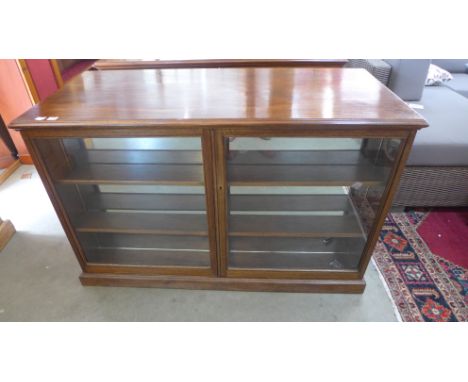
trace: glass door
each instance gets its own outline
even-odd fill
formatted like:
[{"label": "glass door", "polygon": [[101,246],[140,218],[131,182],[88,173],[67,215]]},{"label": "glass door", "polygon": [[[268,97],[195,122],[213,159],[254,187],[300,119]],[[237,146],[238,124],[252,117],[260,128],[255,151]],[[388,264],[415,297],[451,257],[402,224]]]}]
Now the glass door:
[{"label": "glass door", "polygon": [[202,143],[201,136],[194,137],[86,138],[37,138],[34,143],[46,165],[60,199],[82,248],[88,265],[103,265],[112,267],[126,267],[127,272],[143,267],[152,268],[154,272],[216,275],[215,249],[210,248],[210,235],[208,231],[207,202]]},{"label": "glass door", "polygon": [[375,213],[379,207],[396,158],[400,149],[401,139],[360,138],[262,137],[228,136],[219,141],[226,164],[223,175],[225,207],[224,258],[227,275],[244,276],[258,270],[256,277],[263,271],[300,271],[304,276],[304,271],[357,271],[367,240],[367,235],[375,220]]}]

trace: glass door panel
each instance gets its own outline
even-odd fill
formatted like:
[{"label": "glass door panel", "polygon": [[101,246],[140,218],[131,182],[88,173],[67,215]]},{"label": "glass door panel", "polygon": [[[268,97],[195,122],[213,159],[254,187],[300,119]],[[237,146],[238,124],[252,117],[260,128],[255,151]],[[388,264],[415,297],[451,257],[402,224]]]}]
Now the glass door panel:
[{"label": "glass door panel", "polygon": [[37,139],[34,143],[44,157],[49,158],[47,165],[52,176],[55,186],[89,263],[138,266],[211,268],[201,141],[201,137],[147,137],[143,138],[85,138]]},{"label": "glass door panel", "polygon": [[287,138],[230,137],[225,139],[227,164],[228,206],[228,269],[320,270],[356,270],[367,239],[367,233],[374,221],[374,213],[378,207],[392,169],[393,163],[401,143],[400,139],[314,138],[307,137]]}]

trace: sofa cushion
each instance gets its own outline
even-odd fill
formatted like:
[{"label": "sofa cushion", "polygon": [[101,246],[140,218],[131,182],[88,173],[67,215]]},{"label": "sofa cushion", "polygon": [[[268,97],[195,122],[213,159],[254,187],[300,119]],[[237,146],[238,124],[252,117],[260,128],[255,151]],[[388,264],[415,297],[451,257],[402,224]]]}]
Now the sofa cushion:
[{"label": "sofa cushion", "polygon": [[468,99],[453,91],[445,86],[426,86],[423,93],[422,99],[416,103],[424,106],[424,109],[415,109],[428,121],[429,127],[422,129],[417,133],[414,144],[407,163],[409,165],[432,166],[468,166]]},{"label": "sofa cushion", "polygon": [[458,73],[454,73],[452,74],[453,78],[449,81],[445,82],[444,85],[457,92],[465,97],[468,97],[468,74]]},{"label": "sofa cushion", "polygon": [[466,64],[468,64],[468,59],[434,59],[433,58],[432,63],[452,73],[464,73],[466,69]]},{"label": "sofa cushion", "polygon": [[439,66],[432,64],[430,64],[429,69],[425,83],[426,86],[438,86],[442,84],[447,81],[449,81],[453,79],[453,75],[449,72],[444,69],[439,67]]}]

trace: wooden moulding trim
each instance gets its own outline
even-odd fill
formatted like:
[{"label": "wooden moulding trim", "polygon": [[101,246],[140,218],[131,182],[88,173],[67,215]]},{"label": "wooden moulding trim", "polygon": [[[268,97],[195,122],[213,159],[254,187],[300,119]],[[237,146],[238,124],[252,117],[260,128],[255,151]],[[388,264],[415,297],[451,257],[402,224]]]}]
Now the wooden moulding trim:
[{"label": "wooden moulding trim", "polygon": [[318,129],[322,128],[331,129],[354,130],[361,127],[376,130],[388,129],[393,127],[403,130],[413,130],[429,126],[425,120],[416,120],[406,119],[386,121],[371,119],[354,119],[350,120],[332,119],[325,121],[319,118],[315,119],[274,120],[266,119],[206,119],[198,120],[194,119],[182,120],[109,120],[104,121],[98,120],[87,123],[83,123],[83,121],[36,121],[21,122],[21,116],[18,121],[11,124],[10,127],[16,130],[20,130],[38,128],[61,128],[65,127],[86,129],[103,127],[114,128],[135,126],[144,127],[164,127],[177,128],[190,127],[194,128],[199,127],[220,127],[239,126],[250,127],[248,126],[271,128],[292,126]]},{"label": "wooden moulding trim", "polygon": [[189,128],[185,127],[181,128],[166,128],[162,126],[131,127],[127,126],[116,129],[98,127],[87,130],[81,125],[79,129],[62,127],[61,128],[53,129],[48,129],[36,128],[27,130],[28,137],[33,138],[39,137],[42,138],[65,138],[70,137],[91,138],[112,138],[123,137],[127,138],[150,137],[201,137],[203,129],[201,127],[197,128]]},{"label": "wooden moulding trim", "polygon": [[220,127],[219,130],[225,137],[233,136],[238,137],[302,137],[309,136],[317,138],[324,137],[331,137],[346,138],[350,137],[365,138],[379,138],[383,137],[387,138],[406,138],[409,131],[397,126],[389,127],[387,130],[373,129],[373,126],[364,126],[351,130],[337,127],[332,129],[326,126],[317,126],[313,129],[298,129],[298,126],[259,127],[254,130],[248,127],[240,126],[228,126],[226,127]]},{"label": "wooden moulding trim", "polygon": [[0,217],[0,251],[4,248],[16,231],[11,221],[7,220],[3,221]]},{"label": "wooden moulding trim", "polygon": [[227,271],[227,277],[235,279],[240,278],[265,279],[263,278],[272,279],[301,279],[305,280],[312,279],[320,279],[324,280],[328,279],[339,280],[363,280],[358,271],[350,270],[312,270],[308,271],[294,270],[283,270],[265,269],[257,268],[259,269],[249,268],[242,269],[240,268],[229,268]]},{"label": "wooden moulding trim", "polygon": [[213,189],[214,208],[215,216],[215,230],[216,236],[215,238],[216,242],[216,246],[215,248],[216,252],[217,272],[217,276],[221,276],[225,274],[224,270],[222,271],[220,242],[221,240],[221,235],[219,221],[220,211],[219,204],[220,202],[218,192],[218,169],[217,146],[216,142],[217,138],[215,131],[212,129],[210,129],[211,142],[212,146],[211,154]]},{"label": "wooden moulding trim", "polygon": [[119,275],[111,274],[99,274],[81,273],[80,280],[82,285],[89,286],[153,287],[166,288],[195,289],[212,289],[236,291],[257,291],[280,292],[298,292],[309,293],[313,292],[322,293],[363,293],[366,283],[362,280],[309,280],[255,279],[243,278],[245,279],[232,279],[220,277],[180,276]]},{"label": "wooden moulding trim", "polygon": [[215,157],[216,181],[217,207],[218,235],[218,257],[219,275],[225,277],[227,270],[229,245],[228,242],[228,207],[228,194],[227,171],[227,165],[225,149],[225,140],[221,131],[217,131],[214,133],[215,137]]},{"label": "wooden moulding trim", "polygon": [[243,67],[342,67],[349,61],[346,59],[219,59],[197,60],[155,60],[146,61],[142,60],[99,60],[91,67],[96,70],[128,70],[149,68],[150,69],[201,68],[215,68],[226,67],[230,68]]},{"label": "wooden moulding trim", "polygon": [[19,160],[16,160],[7,168],[0,174],[0,184],[1,184],[6,181],[9,177],[10,176],[20,167],[21,163]]},{"label": "wooden moulding trim", "polygon": [[396,127],[388,130],[374,130],[371,128],[357,130],[318,128],[313,130],[309,129],[300,130],[293,126],[266,128],[259,127],[254,129],[230,126],[217,128],[213,127],[197,128],[170,128],[154,126],[141,126],[133,128],[123,127],[114,129],[99,127],[91,130],[85,129],[66,128],[66,127],[51,129],[36,128],[25,130],[29,138],[58,138],[75,137],[88,138],[92,135],[95,138],[138,137],[198,137],[202,135],[204,130],[209,130],[220,133],[226,137],[232,136],[239,137],[314,137],[347,138],[351,137],[362,138],[406,138],[410,130],[400,129]]},{"label": "wooden moulding trim", "polygon": [[217,252],[217,229],[216,216],[215,181],[213,155],[213,135],[211,130],[205,129],[201,138],[202,144],[203,165],[205,189],[206,207],[209,240],[210,246],[210,257],[211,267],[213,275],[218,275]]}]

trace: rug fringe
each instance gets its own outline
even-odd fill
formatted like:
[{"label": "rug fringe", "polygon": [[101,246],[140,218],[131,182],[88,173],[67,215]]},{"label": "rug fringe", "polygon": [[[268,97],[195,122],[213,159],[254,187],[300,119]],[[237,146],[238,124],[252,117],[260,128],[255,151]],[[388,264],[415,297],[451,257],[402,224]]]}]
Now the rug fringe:
[{"label": "rug fringe", "polygon": [[386,292],[391,302],[395,316],[396,316],[398,322],[403,322],[402,317],[397,307],[393,298],[390,290],[383,275],[375,262],[374,258],[371,258],[371,262],[374,268],[377,272]]}]

